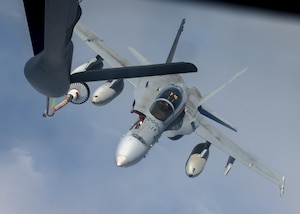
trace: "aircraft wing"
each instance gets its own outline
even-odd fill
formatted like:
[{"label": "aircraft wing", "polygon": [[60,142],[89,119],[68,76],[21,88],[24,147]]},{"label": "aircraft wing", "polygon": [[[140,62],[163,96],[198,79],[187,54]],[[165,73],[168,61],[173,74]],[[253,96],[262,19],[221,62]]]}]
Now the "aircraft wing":
[{"label": "aircraft wing", "polygon": [[280,194],[282,197],[284,193],[285,177],[283,176],[275,170],[270,167],[266,164],[258,159],[253,155],[245,151],[220,131],[209,123],[207,119],[200,115],[199,116],[198,121],[200,124],[198,128],[196,128],[195,133],[202,137],[208,141],[212,144],[240,162],[247,167],[253,170],[260,175],[266,178],[275,184],[279,186],[280,190]]},{"label": "aircraft wing", "polygon": [[[86,25],[79,21],[75,27],[74,30],[75,34],[79,37],[92,49],[98,54],[112,67],[124,67],[131,66],[131,64],[128,60],[121,56],[112,49],[105,44],[102,39],[101,39],[90,30],[88,28]],[[136,81],[138,81],[137,79],[128,80],[128,81],[135,86],[137,85]]]},{"label": "aircraft wing", "polygon": [[[131,66],[131,64],[128,60],[121,56],[103,42],[103,40],[101,39],[93,32],[83,23],[79,21],[75,27],[74,30],[75,34],[79,37],[92,49],[104,59],[111,67],[115,68],[126,67]],[[128,80],[132,85],[136,87],[138,83],[139,80],[135,78]],[[79,75],[81,74],[76,74]]]},{"label": "aircraft wing", "polygon": [[76,34],[78,36],[90,47],[98,54],[112,67],[124,67],[131,66],[131,64],[128,60],[121,56],[112,49],[105,44],[102,39],[101,39],[97,36],[85,25],[80,21],[75,25],[74,31]]}]

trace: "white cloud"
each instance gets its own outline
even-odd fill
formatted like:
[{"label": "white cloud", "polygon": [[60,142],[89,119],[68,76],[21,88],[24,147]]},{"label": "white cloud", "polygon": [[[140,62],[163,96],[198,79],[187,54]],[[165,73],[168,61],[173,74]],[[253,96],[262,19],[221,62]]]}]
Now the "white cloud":
[{"label": "white cloud", "polygon": [[27,213],[31,212],[34,213],[41,208],[40,205],[41,199],[45,186],[45,179],[43,175],[39,172],[35,170],[33,157],[25,150],[20,148],[14,148],[4,155],[5,159],[1,158],[0,163],[0,202],[1,212],[9,214],[25,213],[22,211],[26,210]]}]

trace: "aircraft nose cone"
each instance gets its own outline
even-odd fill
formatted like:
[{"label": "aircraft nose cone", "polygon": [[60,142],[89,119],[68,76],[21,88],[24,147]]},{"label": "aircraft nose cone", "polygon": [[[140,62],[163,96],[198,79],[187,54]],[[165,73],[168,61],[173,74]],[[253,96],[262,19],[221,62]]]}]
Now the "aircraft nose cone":
[{"label": "aircraft nose cone", "polygon": [[122,167],[126,165],[128,162],[127,157],[122,155],[118,155],[120,156],[116,156],[115,160],[116,164],[118,167]]},{"label": "aircraft nose cone", "polygon": [[143,158],[144,158],[149,148],[145,145],[138,139],[130,134],[128,134],[123,137],[119,143],[116,150],[115,159],[116,165],[120,167],[128,167],[133,165],[137,163]]}]

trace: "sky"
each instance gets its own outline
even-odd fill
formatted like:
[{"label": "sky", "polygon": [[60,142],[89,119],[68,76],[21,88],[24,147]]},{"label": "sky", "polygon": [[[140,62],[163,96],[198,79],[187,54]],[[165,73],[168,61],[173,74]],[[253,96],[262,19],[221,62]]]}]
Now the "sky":
[{"label": "sky", "polygon": [[[163,63],[166,59],[181,20],[186,17],[186,23],[173,61],[193,62],[198,68],[198,73],[182,74],[187,85],[196,86],[204,96],[226,81],[243,68],[248,67],[248,71],[205,104],[237,127],[237,133],[215,125],[242,147],[270,165],[286,177],[286,188],[284,198],[279,197],[279,187],[236,162],[226,178],[223,173],[228,156],[223,152],[212,146],[206,167],[200,176],[192,179],[187,177],[184,169],[186,161],[193,147],[204,140],[194,134],[186,136],[177,141],[171,141],[163,136],[150,152],[148,156],[136,165],[128,168],[117,168],[114,161],[115,149],[120,139],[137,119],[130,111],[133,99],[133,88],[127,81],[123,93],[109,104],[101,107],[95,106],[89,101],[81,105],[70,104],[56,113],[51,119],[42,117],[46,101],[45,97],[33,89],[24,77],[24,65],[33,54],[22,1],[13,0],[2,2],[0,12],[1,40],[0,58],[2,66],[0,92],[1,101],[0,144],[0,211],[5,214],[62,213],[82,214],[115,213],[202,213],[206,214],[253,213],[293,214],[299,212],[300,191],[299,152],[299,123],[300,37],[300,17],[227,7],[199,3],[145,0],[93,0],[80,2],[83,12],[81,20],[110,46],[134,64],[138,64],[126,47],[131,46],[138,50],[153,63]],[[95,53],[73,34],[74,51],[72,69],[94,57]],[[88,83],[92,92],[103,82]]]}]

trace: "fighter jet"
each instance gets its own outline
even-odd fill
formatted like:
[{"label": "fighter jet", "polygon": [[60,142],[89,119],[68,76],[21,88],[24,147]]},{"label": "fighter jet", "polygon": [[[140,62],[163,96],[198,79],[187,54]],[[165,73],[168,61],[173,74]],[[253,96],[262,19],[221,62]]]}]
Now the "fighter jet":
[{"label": "fighter jet", "polygon": [[[222,85],[205,96],[202,96],[196,87],[186,85],[182,77],[178,74],[127,79],[135,87],[134,92],[134,99],[131,112],[137,114],[138,119],[121,139],[116,149],[115,162],[118,167],[129,167],[139,162],[146,157],[149,152],[163,135],[172,140],[177,140],[186,135],[194,133],[205,139],[205,143],[200,143],[194,147],[186,162],[186,173],[188,177],[196,177],[202,172],[209,156],[209,150],[211,145],[215,146],[225,152],[229,157],[224,172],[226,176],[236,160],[277,185],[280,189],[280,196],[284,194],[285,177],[275,170],[251,154],[245,151],[214,126],[212,122],[216,122],[236,132],[236,128],[224,119],[202,104],[208,100],[233,81],[244,73],[246,69],[243,69]],[[79,22],[75,27],[75,33],[80,37],[113,67],[127,66],[131,64],[125,59],[119,55],[101,41],[94,42],[91,38],[95,38],[95,36],[84,24]],[[93,95],[92,102],[97,105],[103,105],[108,103],[118,95],[123,88],[123,79],[117,79],[106,82],[97,89]],[[185,20],[183,19],[180,26],[167,59],[166,63],[171,62],[173,58],[179,38],[181,34]],[[143,66],[152,64],[134,48],[128,48],[139,61]]]}]

